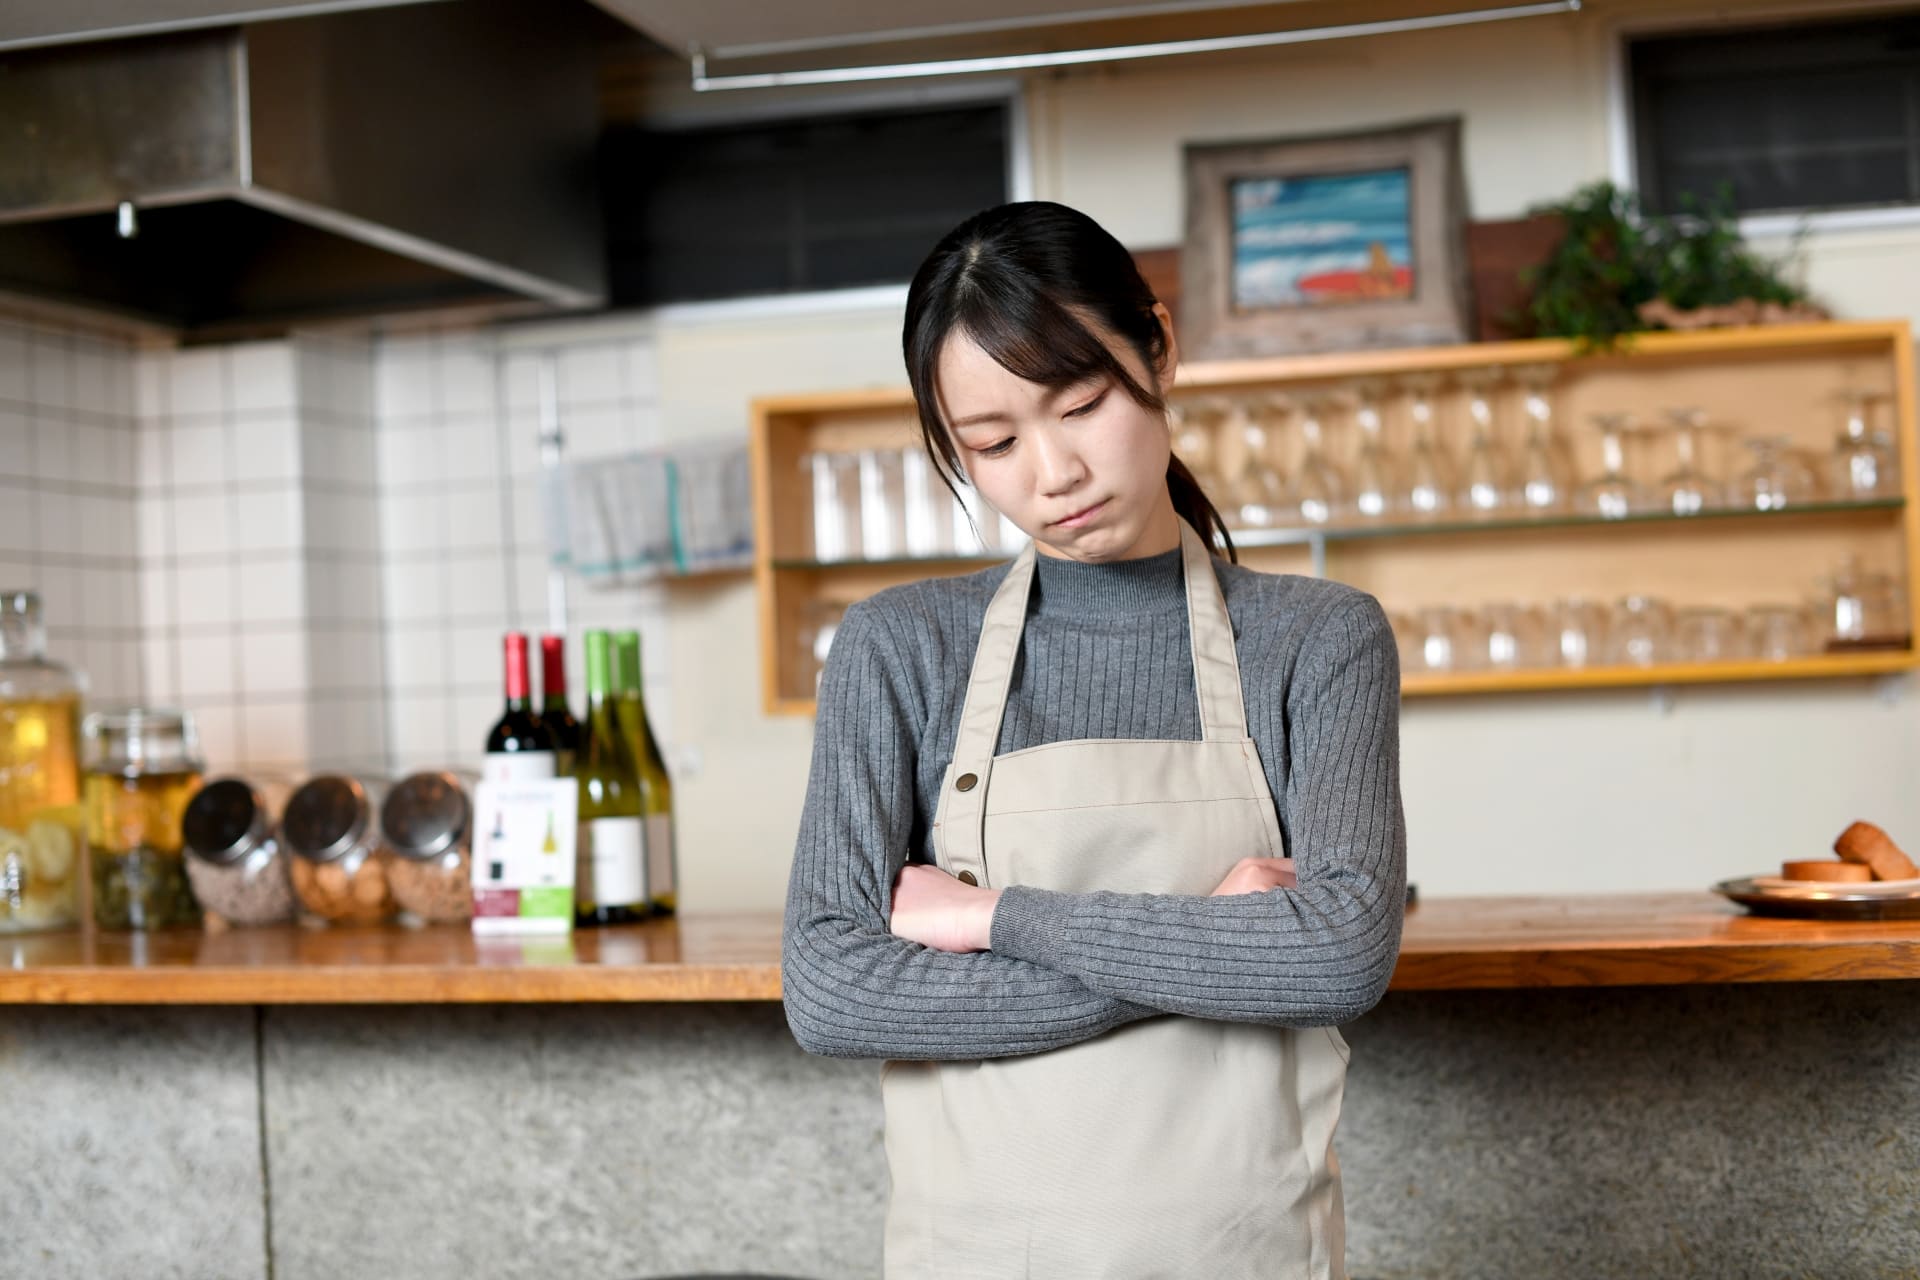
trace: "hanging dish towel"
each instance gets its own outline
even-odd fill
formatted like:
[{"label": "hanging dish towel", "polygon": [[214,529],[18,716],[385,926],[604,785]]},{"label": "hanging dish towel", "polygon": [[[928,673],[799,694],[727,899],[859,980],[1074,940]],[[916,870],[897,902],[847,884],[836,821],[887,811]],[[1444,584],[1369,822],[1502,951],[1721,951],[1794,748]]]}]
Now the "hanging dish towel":
[{"label": "hanging dish towel", "polygon": [[584,580],[597,585],[624,585],[674,575],[744,567],[750,564],[752,543],[750,484],[747,453],[744,445],[686,445],[675,449],[573,460],[549,473],[547,492],[549,545],[553,562],[570,568]]}]

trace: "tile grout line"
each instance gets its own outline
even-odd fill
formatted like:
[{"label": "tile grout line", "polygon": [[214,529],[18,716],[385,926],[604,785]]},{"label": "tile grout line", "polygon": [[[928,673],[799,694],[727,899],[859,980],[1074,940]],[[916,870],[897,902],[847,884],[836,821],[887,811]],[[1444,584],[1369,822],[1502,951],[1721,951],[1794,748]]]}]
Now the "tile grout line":
[{"label": "tile grout line", "polygon": [[256,1103],[262,1192],[263,1248],[266,1280],[274,1280],[273,1224],[268,1111],[266,1096],[267,1083],[265,1068],[265,1023],[267,1011],[265,1006],[255,1005]]}]

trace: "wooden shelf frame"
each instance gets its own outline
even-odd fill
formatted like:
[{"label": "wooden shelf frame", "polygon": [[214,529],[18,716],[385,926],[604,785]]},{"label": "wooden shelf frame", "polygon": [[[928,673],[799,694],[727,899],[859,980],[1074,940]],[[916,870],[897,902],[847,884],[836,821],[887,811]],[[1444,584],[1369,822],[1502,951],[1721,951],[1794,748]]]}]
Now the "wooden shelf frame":
[{"label": "wooden shelf frame", "polygon": [[[1910,633],[1920,637],[1920,595],[1912,581],[1920,560],[1920,450],[1916,445],[1915,347],[1905,321],[1870,321],[1634,335],[1613,352],[1582,352],[1573,341],[1558,339],[1196,363],[1182,366],[1172,394],[1306,389],[1358,379],[1553,364],[1575,379],[1670,378],[1675,370],[1711,368],[1729,377],[1759,373],[1784,360],[1866,363],[1890,399],[1900,466],[1900,494],[1865,503],[1825,502],[1777,512],[1718,510],[1687,518],[1655,514],[1615,520],[1570,515],[1250,530],[1235,534],[1250,564],[1282,571],[1327,572],[1330,554],[1353,557],[1364,573],[1367,556],[1450,557],[1470,546],[1486,548],[1529,539],[1593,554],[1616,538],[1623,557],[1631,539],[1671,535],[1676,547],[1732,536],[1787,537],[1794,528],[1825,528],[1830,539],[1856,535],[1899,557],[1910,601]],[[790,668],[796,628],[807,601],[819,597],[846,603],[887,585],[933,574],[972,572],[1005,558],[993,555],[821,564],[793,551],[806,544],[792,488],[804,443],[830,448],[918,439],[912,399],[905,387],[763,398],[753,403],[752,453],[756,523],[755,579],[760,598],[763,705],[770,715],[812,715],[813,699],[799,695]],[[1887,675],[1920,667],[1920,653],[1910,649],[1822,655],[1786,661],[1405,674],[1403,693],[1415,697]]]}]

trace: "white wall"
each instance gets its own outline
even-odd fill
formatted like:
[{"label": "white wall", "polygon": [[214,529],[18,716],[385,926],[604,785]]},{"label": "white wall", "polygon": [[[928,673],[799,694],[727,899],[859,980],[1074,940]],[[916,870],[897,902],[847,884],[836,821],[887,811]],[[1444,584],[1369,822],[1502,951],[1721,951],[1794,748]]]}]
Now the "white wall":
[{"label": "white wall", "polygon": [[131,347],[125,342],[61,325],[16,323],[0,319],[0,589],[33,588],[41,597],[50,658],[82,671],[97,701],[137,698],[141,681],[142,631],[136,527],[139,488]]}]

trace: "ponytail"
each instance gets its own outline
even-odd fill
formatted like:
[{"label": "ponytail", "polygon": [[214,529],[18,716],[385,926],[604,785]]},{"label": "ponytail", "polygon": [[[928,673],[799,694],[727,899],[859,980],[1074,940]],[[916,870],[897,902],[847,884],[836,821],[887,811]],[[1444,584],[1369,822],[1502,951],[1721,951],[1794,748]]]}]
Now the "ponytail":
[{"label": "ponytail", "polygon": [[1167,479],[1171,500],[1177,514],[1198,533],[1211,551],[1217,554],[1222,553],[1231,562],[1238,564],[1237,551],[1221,514],[1204,492],[1194,475],[1176,455],[1169,459]]}]

